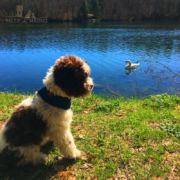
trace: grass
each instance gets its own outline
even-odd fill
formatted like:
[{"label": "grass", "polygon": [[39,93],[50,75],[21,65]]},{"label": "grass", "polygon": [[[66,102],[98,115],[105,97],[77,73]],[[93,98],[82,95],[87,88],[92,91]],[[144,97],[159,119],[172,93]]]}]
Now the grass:
[{"label": "grass", "polygon": [[[163,95],[151,96],[147,99],[134,99],[136,98],[126,99],[120,98],[114,99],[107,97],[103,97],[99,95],[93,95],[84,99],[74,99],[72,106],[74,113],[72,128],[72,132],[78,149],[86,153],[79,160],[69,160],[64,158],[52,143],[47,145],[43,149],[48,155],[48,161],[45,165],[35,166],[30,165],[22,167],[12,166],[0,164],[0,179],[30,180],[34,179],[41,180],[72,179],[107,179],[111,180],[116,178],[123,179],[137,179],[141,180],[148,179],[180,179],[180,97],[175,95],[171,96],[167,94],[161,94]],[[14,110],[14,106],[27,97],[26,95],[15,93],[0,93],[0,129],[2,124]]]}]

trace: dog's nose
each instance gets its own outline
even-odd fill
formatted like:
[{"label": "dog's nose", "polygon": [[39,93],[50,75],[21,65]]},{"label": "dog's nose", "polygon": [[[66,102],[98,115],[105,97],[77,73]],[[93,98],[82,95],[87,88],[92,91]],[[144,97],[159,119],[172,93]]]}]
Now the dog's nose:
[{"label": "dog's nose", "polygon": [[90,85],[90,90],[94,89],[93,88],[93,85]]}]

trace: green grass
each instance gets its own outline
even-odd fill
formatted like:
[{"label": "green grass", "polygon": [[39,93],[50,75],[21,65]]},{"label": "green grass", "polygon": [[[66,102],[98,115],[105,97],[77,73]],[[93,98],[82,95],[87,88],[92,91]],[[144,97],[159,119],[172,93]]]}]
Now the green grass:
[{"label": "green grass", "polygon": [[[20,180],[29,179],[47,180],[58,179],[91,179],[95,178],[100,179],[116,178],[123,179],[137,179],[141,180],[148,179],[180,179],[180,97],[175,95],[171,96],[167,94],[152,96],[147,99],[135,99],[111,98],[93,94],[89,97],[84,99],[74,99],[72,105],[74,114],[72,126],[72,132],[78,149],[86,153],[79,160],[69,160],[64,158],[53,144],[49,144],[44,147],[44,152],[48,154],[48,161],[45,165],[37,166],[28,165],[23,167],[0,165],[0,179],[16,179]],[[0,125],[5,122],[14,109],[15,106],[28,96],[16,93],[0,93]]]}]

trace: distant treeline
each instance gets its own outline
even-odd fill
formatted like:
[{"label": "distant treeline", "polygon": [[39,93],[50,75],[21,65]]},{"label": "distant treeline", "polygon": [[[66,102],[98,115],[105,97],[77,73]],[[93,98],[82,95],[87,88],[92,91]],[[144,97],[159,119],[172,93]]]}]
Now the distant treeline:
[{"label": "distant treeline", "polygon": [[180,0],[0,0],[0,19],[4,18],[7,16],[16,16],[16,5],[23,5],[24,9],[23,8],[24,16],[30,10],[34,13],[36,17],[47,17],[53,21],[63,21],[82,20],[82,11],[83,3],[85,2],[87,6],[86,12],[89,14],[93,14],[92,1],[98,2],[99,6],[99,14],[98,18],[101,20],[110,20],[108,21],[117,20],[126,20],[149,19],[180,19]]}]

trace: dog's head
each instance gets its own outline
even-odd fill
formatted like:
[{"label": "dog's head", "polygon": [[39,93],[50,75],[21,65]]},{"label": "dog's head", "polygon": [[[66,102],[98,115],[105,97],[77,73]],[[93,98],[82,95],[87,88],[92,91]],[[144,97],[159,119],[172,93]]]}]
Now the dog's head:
[{"label": "dog's head", "polygon": [[86,62],[80,58],[72,55],[62,57],[56,61],[55,65],[50,70],[46,77],[43,81],[47,88],[48,89],[55,94],[67,97],[84,97],[90,95],[90,94],[93,89],[93,82],[91,78],[89,76],[91,71],[89,66],[87,62]]}]

